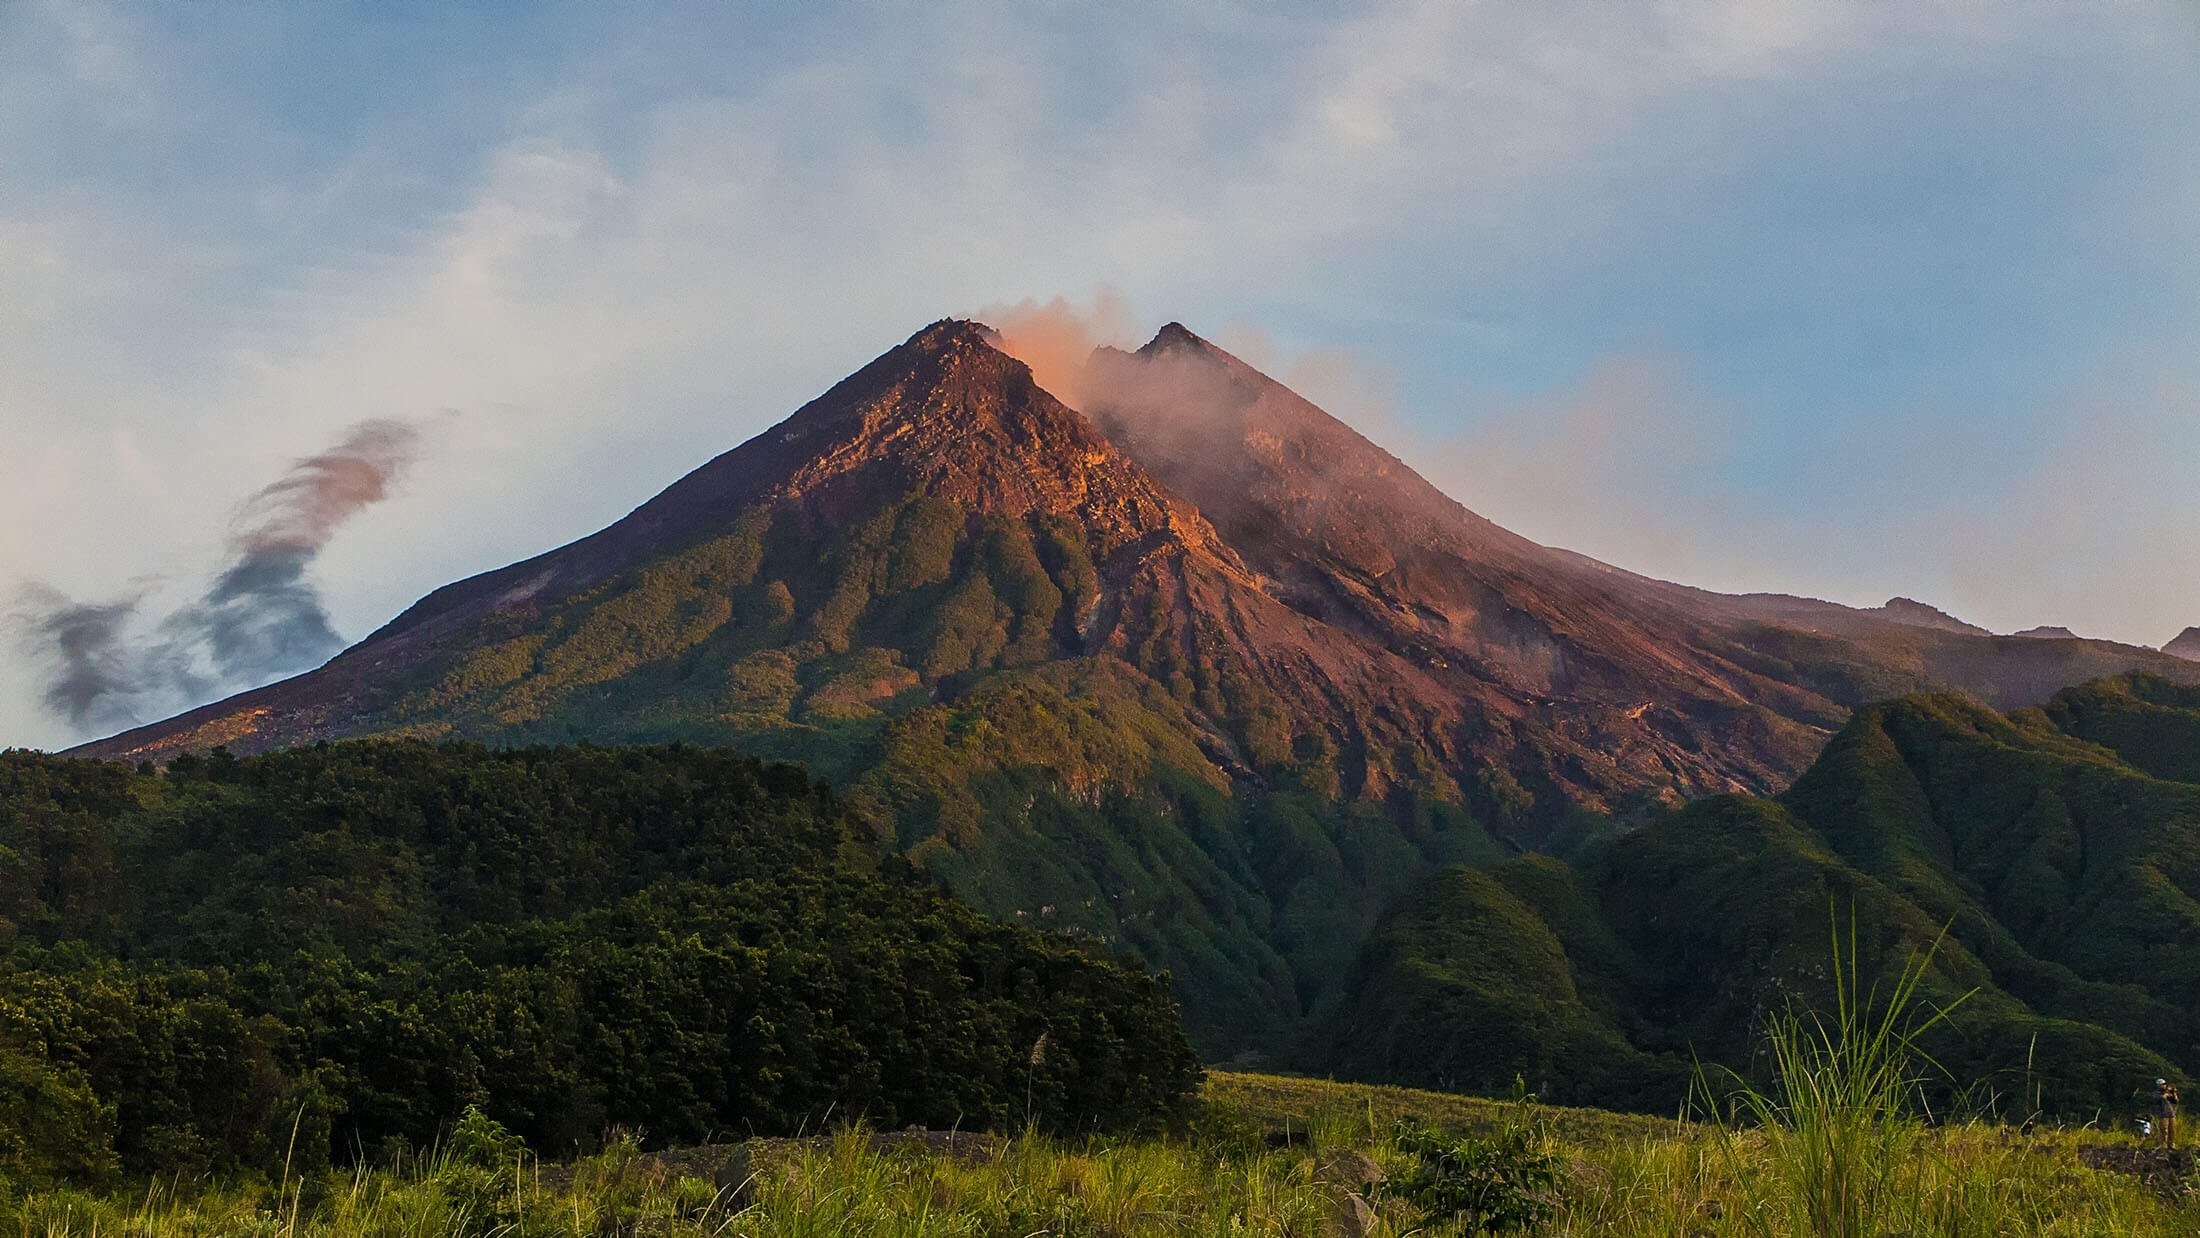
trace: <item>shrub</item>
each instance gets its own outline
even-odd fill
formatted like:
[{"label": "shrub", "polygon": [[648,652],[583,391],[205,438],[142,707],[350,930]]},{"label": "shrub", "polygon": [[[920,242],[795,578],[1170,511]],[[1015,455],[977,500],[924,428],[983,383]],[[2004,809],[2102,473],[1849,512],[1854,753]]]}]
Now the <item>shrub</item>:
[{"label": "shrub", "polygon": [[1489,1136],[1455,1135],[1416,1122],[1401,1123],[1392,1137],[1393,1147],[1411,1159],[1411,1168],[1384,1184],[1385,1191],[1406,1201],[1421,1212],[1425,1222],[1455,1222],[1468,1233],[1506,1233],[1541,1225],[1556,1215],[1562,1178],[1561,1164],[1532,1117],[1532,1098],[1516,1083],[1514,1106],[1499,1129]]}]

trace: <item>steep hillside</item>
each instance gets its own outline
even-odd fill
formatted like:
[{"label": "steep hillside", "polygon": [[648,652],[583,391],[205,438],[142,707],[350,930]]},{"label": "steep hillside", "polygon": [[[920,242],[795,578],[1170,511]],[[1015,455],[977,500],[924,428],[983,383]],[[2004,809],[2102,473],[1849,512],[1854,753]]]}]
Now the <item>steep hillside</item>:
[{"label": "steep hillside", "polygon": [[2200,679],[2200,664],[2092,641],[2008,641],[1795,600],[1718,598],[1536,546],[1473,515],[1336,420],[1179,326],[1138,352],[1096,355],[1090,419],[1055,398],[979,324],[944,320],[881,356],[770,430],[703,466],[616,524],[571,546],[439,590],[318,671],[85,747],[85,754],[137,761],[223,744],[240,753],[361,734],[534,743],[696,741],[805,762],[843,789],[875,834],[995,913],[1093,937],[1171,969],[1203,1049],[1236,1052],[1329,1000],[1383,905],[1437,867],[1638,820],[1705,793],[1776,790],[1803,767],[1854,705],[1898,691],[1955,685],[2002,703],[2035,702],[2081,678],[2149,665]]},{"label": "steep hillside", "polygon": [[1769,1012],[1824,1000],[1830,917],[1846,932],[1852,914],[1867,967],[1882,975],[1947,929],[1929,989],[1941,1003],[1975,991],[1933,1046],[1956,1086],[1984,1080],[2012,1103],[2043,1104],[2065,1113],[2122,1105],[2135,1085],[2200,1067],[2200,766],[2200,690],[2133,675],[2062,692],[2047,707],[1997,714],[1961,697],[1912,697],[1861,710],[1796,785],[1775,801],[1717,796],[1564,862],[1525,856],[1480,872],[1448,871],[1402,901],[1378,930],[1339,1009],[1310,1050],[1317,1062],[1360,1077],[1498,1087],[1516,1070],[1552,1080],[1552,1096],[1659,1107],[1674,1103],[1690,1057],[1744,1063]]}]

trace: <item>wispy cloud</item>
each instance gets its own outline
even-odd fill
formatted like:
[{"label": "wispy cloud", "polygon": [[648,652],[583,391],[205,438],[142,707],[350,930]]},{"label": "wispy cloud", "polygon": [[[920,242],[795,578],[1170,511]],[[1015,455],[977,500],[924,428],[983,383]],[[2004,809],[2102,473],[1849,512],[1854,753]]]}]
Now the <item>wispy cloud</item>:
[{"label": "wispy cloud", "polygon": [[[1050,8],[889,7],[766,23],[744,10],[699,10],[679,27],[610,22],[554,5],[491,39],[452,14],[447,39],[320,28],[333,20],[216,14],[188,25],[108,24],[100,7],[0,6],[0,194],[0,577],[47,579],[72,596],[111,597],[118,579],[206,579],[224,569],[224,506],[290,458],[364,420],[465,409],[366,537],[332,542],[319,562],[330,629],[357,635],[436,585],[591,531],[714,451],[737,444],[924,320],[1102,285],[1242,349],[1256,346],[1219,325],[1250,316],[1273,332],[1283,373],[1356,420],[1389,417],[1393,448],[1487,432],[1481,468],[1451,471],[1434,449],[1415,458],[1474,498],[1548,490],[1546,460],[1593,456],[1599,441],[1685,442],[1690,432],[1552,411],[1570,400],[1601,406],[1639,382],[1644,420],[1697,402],[1658,394],[1665,345],[1594,320],[1553,341],[1517,312],[1524,297],[1604,309],[1594,271],[1634,261],[1604,239],[1649,188],[1698,181],[1723,194],[1751,126],[1802,101],[1821,107],[1983,57],[2068,55],[2070,23],[2045,7],[1731,2],[1634,6],[1379,4],[1350,15],[1154,5],[1089,17]],[[1305,347],[1377,321],[1474,317],[1492,324],[1474,353],[1423,330],[1397,349],[1320,355]],[[371,45],[392,58],[387,84],[301,84],[292,37]],[[0,741],[74,739],[38,713],[36,684],[0,667]],[[1458,366],[1515,363],[1544,397],[1493,401]],[[62,118],[116,109],[113,151],[97,159],[66,144]],[[1612,469],[1609,524],[1553,522],[1554,539],[1659,523],[1619,513],[1632,473]],[[130,137],[130,81],[158,90],[159,133]],[[162,461],[165,475],[115,500],[127,448]],[[1674,481],[1732,490],[1730,469],[1661,464]],[[2159,20],[2142,6],[2083,38],[2112,41]],[[1483,415],[1497,404],[1540,410],[1517,426]],[[1555,441],[1532,419],[1577,418]],[[1612,541],[1623,559],[1667,543]]]}]

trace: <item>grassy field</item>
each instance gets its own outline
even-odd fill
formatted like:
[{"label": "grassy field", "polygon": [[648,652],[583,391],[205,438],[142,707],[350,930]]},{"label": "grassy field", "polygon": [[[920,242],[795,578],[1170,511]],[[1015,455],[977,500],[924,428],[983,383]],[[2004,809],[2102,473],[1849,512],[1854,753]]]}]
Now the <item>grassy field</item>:
[{"label": "grassy field", "polygon": [[[0,1206],[0,1235],[616,1235],[1092,1235],[1426,1235],[1498,1232],[1470,1218],[1518,1219],[1520,1233],[1550,1235],[2189,1235],[2200,1231],[2200,1198],[2187,1194],[2184,1162],[2157,1182],[2086,1167],[2085,1149],[2133,1149],[2134,1140],[2097,1131],[1899,1124],[1880,1135],[1837,1192],[1860,1203],[1846,1215],[1811,1212],[1826,1197],[1825,1159],[1785,1127],[1740,1129],[1305,1079],[1218,1073],[1209,1080],[1207,1111],[1194,1131],[1172,1139],[1078,1143],[1035,1137],[967,1140],[952,1147],[892,1141],[854,1129],[807,1141],[760,1141],[745,1148],[657,1156],[626,1139],[575,1165],[541,1165],[486,1122],[464,1123],[440,1149],[394,1165],[278,1183],[160,1182],[117,1193],[9,1190]],[[1429,1211],[1467,1200],[1468,1220]],[[1432,1138],[1413,1122],[1449,1132]]]}]

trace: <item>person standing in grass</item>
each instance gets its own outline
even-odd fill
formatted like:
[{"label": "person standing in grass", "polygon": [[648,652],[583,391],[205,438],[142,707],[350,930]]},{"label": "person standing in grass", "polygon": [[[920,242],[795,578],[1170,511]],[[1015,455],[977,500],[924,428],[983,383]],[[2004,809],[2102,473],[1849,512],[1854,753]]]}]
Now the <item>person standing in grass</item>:
[{"label": "person standing in grass", "polygon": [[2155,1082],[2155,1097],[2157,1104],[2157,1117],[2164,1148],[2173,1148],[2175,1144],[2176,1111],[2181,1098],[2177,1088],[2165,1079],[2158,1078]]}]

